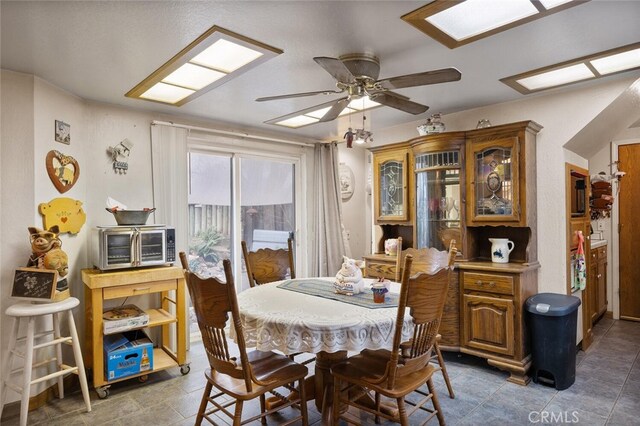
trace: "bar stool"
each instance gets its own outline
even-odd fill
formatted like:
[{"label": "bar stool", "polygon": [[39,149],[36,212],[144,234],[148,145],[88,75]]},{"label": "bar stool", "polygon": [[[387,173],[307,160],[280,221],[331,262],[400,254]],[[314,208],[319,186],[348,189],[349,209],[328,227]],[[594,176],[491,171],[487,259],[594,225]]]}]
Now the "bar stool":
[{"label": "bar stool", "polygon": [[[2,378],[0,382],[0,418],[5,404],[7,387],[22,395],[21,401],[20,426],[26,425],[29,408],[30,389],[31,385],[57,378],[60,399],[64,399],[63,376],[70,373],[74,373],[78,375],[87,412],[91,412],[91,406],[81,350],[74,319],[72,313],[72,309],[79,305],[79,300],[72,297],[59,302],[34,304],[29,302],[20,302],[9,307],[6,311],[7,316],[13,317],[12,329],[9,338],[8,354],[2,365]],[[51,314],[53,318],[53,330],[35,334],[35,326],[36,318]],[[55,345],[56,354],[54,358],[47,359],[37,363],[33,364],[34,352],[38,349],[47,347]],[[44,366],[55,361],[57,371],[39,378],[32,379],[32,369]],[[62,362],[62,343],[72,345],[76,366],[72,367]],[[68,313],[68,324],[70,336],[66,337],[61,336],[60,329],[60,313]],[[10,382],[10,376],[22,370],[22,381],[21,386]],[[27,332],[26,336],[18,338],[19,324],[24,319],[27,323]],[[24,366],[11,371],[14,357],[24,358]],[[35,344],[35,339],[53,334],[53,339],[39,344]],[[21,352],[16,348],[16,344],[25,340],[25,351]]]}]

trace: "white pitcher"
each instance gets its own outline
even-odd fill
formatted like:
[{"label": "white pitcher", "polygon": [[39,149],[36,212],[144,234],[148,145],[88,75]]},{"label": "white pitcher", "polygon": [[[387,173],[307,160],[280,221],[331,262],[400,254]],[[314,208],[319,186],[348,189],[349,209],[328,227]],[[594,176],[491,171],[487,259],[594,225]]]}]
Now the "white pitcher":
[{"label": "white pitcher", "polygon": [[491,251],[491,258],[492,262],[499,263],[509,263],[509,255],[514,248],[514,244],[512,241],[505,238],[489,238],[489,240],[492,244]]}]

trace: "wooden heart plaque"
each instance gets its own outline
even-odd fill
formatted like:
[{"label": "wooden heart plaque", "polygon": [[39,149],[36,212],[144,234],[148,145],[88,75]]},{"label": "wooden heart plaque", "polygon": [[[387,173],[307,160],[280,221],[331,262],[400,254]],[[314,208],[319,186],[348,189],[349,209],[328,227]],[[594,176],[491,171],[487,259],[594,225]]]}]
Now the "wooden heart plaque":
[{"label": "wooden heart plaque", "polygon": [[46,166],[47,172],[53,184],[60,193],[64,193],[71,189],[78,180],[80,173],[79,163],[72,156],[67,156],[56,150],[48,151],[46,158]]}]

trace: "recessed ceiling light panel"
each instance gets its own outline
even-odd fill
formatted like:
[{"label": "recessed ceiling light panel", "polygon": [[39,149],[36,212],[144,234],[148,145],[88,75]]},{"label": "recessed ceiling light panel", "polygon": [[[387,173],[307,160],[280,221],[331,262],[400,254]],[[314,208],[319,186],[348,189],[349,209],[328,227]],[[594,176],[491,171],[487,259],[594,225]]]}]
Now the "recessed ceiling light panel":
[{"label": "recessed ceiling light panel", "polygon": [[[283,126],[292,128],[296,128],[313,124],[318,123],[322,117],[326,114],[336,101],[330,101],[321,104],[266,121],[263,123]],[[344,116],[381,106],[382,105],[367,98],[353,99],[342,111],[338,116]],[[363,99],[365,100],[363,109]]]},{"label": "recessed ceiling light panel", "polygon": [[262,52],[246,47],[240,44],[229,41],[225,39],[220,39],[191,60],[191,62],[228,73],[232,72],[253,61],[262,56]]},{"label": "recessed ceiling light panel", "polygon": [[276,48],[216,26],[215,25],[203,34],[124,95],[133,98],[138,98],[180,106],[216,87],[221,85],[264,62],[282,53],[282,50]]},{"label": "recessed ceiling light panel", "polygon": [[495,29],[536,14],[539,12],[529,0],[467,0],[441,12],[426,18],[426,21],[432,24],[458,41],[466,39]]},{"label": "recessed ceiling light panel", "polygon": [[224,73],[190,63],[186,63],[162,80],[163,82],[195,90],[199,90],[227,75]]},{"label": "recessed ceiling light panel", "polygon": [[294,128],[296,128],[311,124],[318,122],[319,119],[311,117],[304,115],[300,115],[279,121],[273,124]]},{"label": "recessed ceiling light panel", "polygon": [[140,98],[142,98],[159,102],[174,104],[191,95],[196,92],[193,90],[165,83],[159,82],[140,95]]},{"label": "recessed ceiling light panel", "polygon": [[640,67],[640,48],[592,60],[590,62],[599,73],[604,75]]},{"label": "recessed ceiling light panel", "polygon": [[430,3],[403,16],[403,20],[434,39],[452,49],[492,35],[577,5],[584,3],[589,0],[435,0]]},{"label": "recessed ceiling light panel", "polygon": [[592,71],[584,64],[577,64],[574,65],[543,73],[517,80],[516,81],[530,91],[538,90],[563,85],[596,77],[595,76]]},{"label": "recessed ceiling light panel", "polygon": [[611,74],[640,69],[640,42],[574,59],[501,79],[500,81],[523,94],[527,94],[547,89],[590,79],[598,78]]}]

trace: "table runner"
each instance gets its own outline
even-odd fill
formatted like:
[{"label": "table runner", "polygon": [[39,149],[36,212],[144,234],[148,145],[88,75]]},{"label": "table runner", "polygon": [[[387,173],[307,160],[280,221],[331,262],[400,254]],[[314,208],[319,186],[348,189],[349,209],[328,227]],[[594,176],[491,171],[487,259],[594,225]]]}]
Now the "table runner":
[{"label": "table runner", "polygon": [[350,304],[373,309],[396,307],[398,306],[398,294],[387,292],[384,303],[375,303],[373,300],[373,293],[369,288],[365,288],[363,292],[352,296],[335,293],[332,283],[325,280],[315,279],[303,279],[287,280],[277,285],[280,288],[319,297],[331,299]]}]

